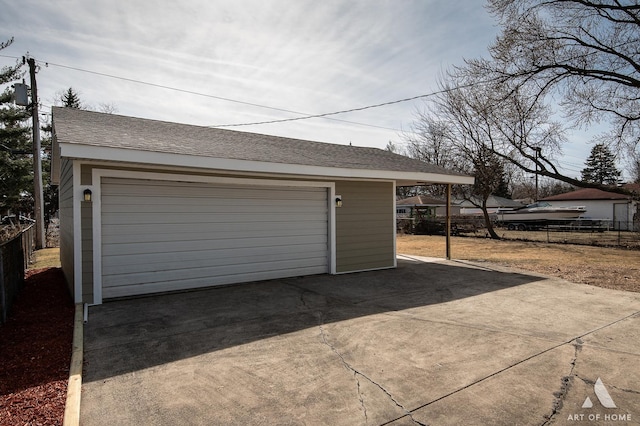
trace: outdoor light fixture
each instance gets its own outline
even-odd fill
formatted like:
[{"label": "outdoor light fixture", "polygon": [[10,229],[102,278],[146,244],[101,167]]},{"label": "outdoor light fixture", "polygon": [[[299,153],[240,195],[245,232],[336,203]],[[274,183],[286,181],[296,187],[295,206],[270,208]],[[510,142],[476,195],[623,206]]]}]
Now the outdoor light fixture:
[{"label": "outdoor light fixture", "polygon": [[338,207],[342,207],[342,197],[339,195],[337,195],[335,199],[335,206]]},{"label": "outdoor light fixture", "polygon": [[91,190],[87,188],[87,189],[84,190],[84,201],[89,202],[91,202],[92,192]]}]

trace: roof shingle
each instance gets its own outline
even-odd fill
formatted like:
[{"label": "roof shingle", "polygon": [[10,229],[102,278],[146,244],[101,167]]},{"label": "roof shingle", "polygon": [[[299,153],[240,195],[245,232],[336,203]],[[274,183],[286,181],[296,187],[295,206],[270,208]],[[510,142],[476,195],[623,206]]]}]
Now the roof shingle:
[{"label": "roof shingle", "polygon": [[380,149],[341,145],[244,132],[190,125],[58,107],[52,107],[55,136],[59,144],[71,144],[100,147],[239,160],[327,167],[430,173],[454,176],[466,176],[459,173]]}]

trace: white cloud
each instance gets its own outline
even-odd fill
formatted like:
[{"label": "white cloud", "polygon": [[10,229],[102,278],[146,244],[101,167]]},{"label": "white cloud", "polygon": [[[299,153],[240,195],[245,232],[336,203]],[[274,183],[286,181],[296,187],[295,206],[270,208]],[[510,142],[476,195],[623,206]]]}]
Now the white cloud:
[{"label": "white cloud", "polygon": [[[462,62],[462,58],[483,55],[496,30],[491,19],[477,0],[446,2],[435,0],[395,1],[373,0],[296,0],[130,1],[120,0],[64,1],[24,0],[3,6],[0,24],[8,34],[16,36],[16,44],[2,53],[20,56],[28,51],[38,60],[249,102],[309,113],[320,113],[356,107],[413,96],[435,90],[435,77],[443,69]],[[86,103],[96,105],[102,102],[114,103],[122,114],[205,125],[259,121],[291,117],[295,115],[117,80],[58,67],[52,66],[41,70],[39,77],[41,99],[50,101],[56,91],[72,86],[81,92]],[[237,129],[333,142],[384,147],[388,140],[398,140],[398,132],[319,119]],[[419,102],[412,102],[335,117],[391,128],[407,127],[413,119],[412,111]]]}]

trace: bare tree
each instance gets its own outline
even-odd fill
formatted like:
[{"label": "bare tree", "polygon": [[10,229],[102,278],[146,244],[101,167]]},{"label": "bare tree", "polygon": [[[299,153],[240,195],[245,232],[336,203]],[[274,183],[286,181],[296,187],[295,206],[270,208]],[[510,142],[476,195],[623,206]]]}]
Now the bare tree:
[{"label": "bare tree", "polygon": [[631,182],[640,184],[640,153],[636,153],[629,161],[629,169],[631,177]]},{"label": "bare tree", "polygon": [[[505,191],[505,174],[515,175],[514,168],[522,173],[535,174],[555,178],[562,175],[553,160],[560,154],[564,136],[561,125],[553,121],[551,108],[537,97],[535,90],[525,85],[518,87],[486,80],[480,67],[471,64],[466,67],[453,69],[440,79],[441,94],[432,102],[431,107],[419,116],[415,128],[429,130],[434,122],[447,131],[438,133],[443,137],[434,139],[429,131],[416,132],[419,148],[426,149],[431,156],[417,151],[423,158],[433,158],[437,152],[443,152],[452,160],[448,167],[476,175],[476,184],[472,189],[462,190],[461,194],[483,211],[490,236],[498,238],[492,228],[486,204],[488,197],[499,190]],[[579,182],[572,178],[564,177],[569,183],[575,184]]]},{"label": "bare tree", "polygon": [[490,48],[491,60],[483,59],[468,61],[469,66],[482,70],[482,75],[517,90],[524,88],[540,100],[550,93],[561,96],[567,116],[577,124],[587,125],[602,120],[609,120],[612,129],[609,137],[634,152],[637,147],[640,135],[640,36],[640,5],[638,1],[600,0],[488,0],[488,10],[499,19],[502,31]]},{"label": "bare tree", "polygon": [[[404,142],[402,149],[402,153],[407,156],[432,164],[451,169],[455,169],[457,159],[455,154],[452,149],[452,140],[453,136],[450,124],[444,121],[436,119],[437,114],[429,109],[430,104],[426,104],[424,110],[417,109],[414,114],[414,121],[408,131],[404,131],[400,136]],[[430,185],[422,187],[416,189],[416,193],[422,193],[441,198],[446,196],[446,185]]]},{"label": "bare tree", "polygon": [[488,210],[487,201],[490,196],[505,186],[505,155],[497,155],[495,151],[501,142],[501,133],[493,117],[498,113],[498,105],[492,97],[488,86],[469,84],[464,75],[449,74],[447,79],[443,78],[440,82],[442,93],[434,102],[434,108],[440,119],[446,121],[450,130],[447,138],[449,142],[448,151],[455,159],[454,168],[474,175],[476,182],[472,187],[457,187],[458,194],[482,210],[486,226],[491,238],[500,239],[494,229]]},{"label": "bare tree", "polygon": [[455,162],[455,154],[451,151],[452,130],[447,122],[434,118],[438,115],[430,111],[427,104],[427,109],[423,110],[417,110],[415,113],[415,119],[409,131],[403,132],[401,136],[406,145],[404,150],[406,155],[419,160],[447,168],[453,167]]},{"label": "bare tree", "polygon": [[115,114],[119,111],[118,110],[117,106],[113,103],[99,103],[97,109],[89,108],[92,110],[96,110],[96,111],[108,114]]}]

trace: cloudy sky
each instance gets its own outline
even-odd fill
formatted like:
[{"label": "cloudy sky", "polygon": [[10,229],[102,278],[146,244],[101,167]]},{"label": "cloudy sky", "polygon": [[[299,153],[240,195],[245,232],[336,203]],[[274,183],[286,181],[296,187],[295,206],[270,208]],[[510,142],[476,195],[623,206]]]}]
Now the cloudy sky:
[{"label": "cloudy sky", "polygon": [[[101,103],[113,105],[119,114],[208,126],[260,122],[351,109],[433,93],[438,73],[469,58],[485,55],[498,30],[492,17],[484,9],[482,0],[185,0],[181,2],[150,0],[57,0],[0,0],[0,39],[15,37],[15,42],[0,55],[20,57],[28,52],[41,66],[38,76],[39,99],[46,109],[55,103],[56,95],[70,86],[80,93],[83,102],[97,109]],[[236,127],[232,129],[335,143],[384,148],[389,141],[402,144],[401,132],[410,128],[416,109],[424,104],[420,99],[321,119]],[[590,150],[588,132],[575,132],[566,148],[562,164],[566,172],[577,177]],[[0,65],[11,65],[15,59],[0,56]]]}]

